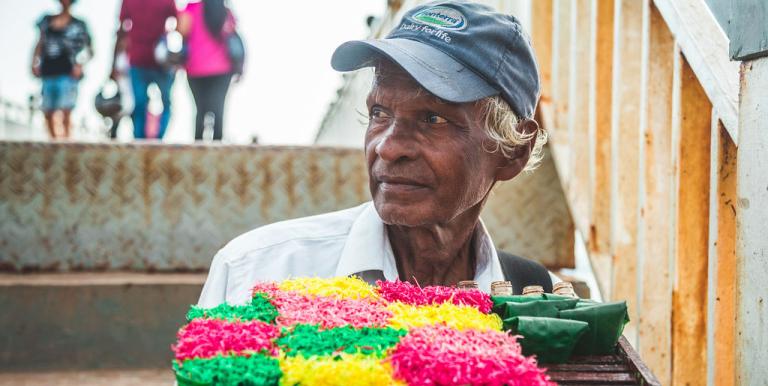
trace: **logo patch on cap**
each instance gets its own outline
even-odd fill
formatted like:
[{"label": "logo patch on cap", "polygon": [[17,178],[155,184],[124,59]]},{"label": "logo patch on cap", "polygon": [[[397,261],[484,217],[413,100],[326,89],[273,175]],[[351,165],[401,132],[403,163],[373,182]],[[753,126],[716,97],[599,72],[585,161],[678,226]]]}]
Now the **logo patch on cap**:
[{"label": "logo patch on cap", "polygon": [[465,16],[460,12],[452,8],[441,6],[436,6],[425,9],[418,12],[411,17],[414,21],[445,30],[464,30],[467,26],[467,22]]}]

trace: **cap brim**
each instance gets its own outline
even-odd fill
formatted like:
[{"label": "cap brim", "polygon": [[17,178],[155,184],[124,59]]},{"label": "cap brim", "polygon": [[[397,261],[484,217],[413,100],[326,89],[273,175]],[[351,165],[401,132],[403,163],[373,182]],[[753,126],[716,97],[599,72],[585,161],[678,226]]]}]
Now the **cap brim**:
[{"label": "cap brim", "polygon": [[375,66],[378,58],[384,57],[399,65],[423,87],[431,93],[446,101],[458,103],[475,101],[490,96],[500,94],[489,83],[470,69],[443,52],[429,45],[414,40],[394,38],[389,39],[349,41],[339,46],[332,55],[331,66],[338,71],[352,71],[362,68]]}]

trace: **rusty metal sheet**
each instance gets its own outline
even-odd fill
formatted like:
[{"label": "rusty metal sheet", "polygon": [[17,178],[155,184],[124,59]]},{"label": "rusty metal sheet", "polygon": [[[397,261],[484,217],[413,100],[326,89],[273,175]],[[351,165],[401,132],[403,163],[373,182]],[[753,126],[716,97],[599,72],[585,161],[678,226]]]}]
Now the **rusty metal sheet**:
[{"label": "rusty metal sheet", "polygon": [[[58,143],[0,142],[0,268],[7,271],[34,270],[206,270],[214,253],[232,238],[253,228],[276,221],[321,213],[353,206],[369,199],[364,159],[360,150],[323,147],[294,147],[132,144],[128,145]],[[567,265],[572,259],[572,229],[564,199],[555,189],[558,185],[554,171],[546,168],[499,187],[494,194],[483,217],[498,246],[508,251],[536,258],[550,266]]]},{"label": "rusty metal sheet", "polygon": [[0,144],[0,263],[9,270],[133,269],[138,270],[206,270],[214,253],[228,241],[243,232],[274,221],[320,213],[358,204],[367,199],[366,174],[362,157],[358,151],[322,148],[222,146],[122,145],[5,142]]},{"label": "rusty metal sheet", "polygon": [[574,226],[554,163],[547,148],[544,160],[538,168],[530,173],[522,173],[511,181],[498,184],[490,197],[482,214],[482,218],[489,230],[496,246],[503,250],[536,260],[548,267],[554,269],[574,266]]}]

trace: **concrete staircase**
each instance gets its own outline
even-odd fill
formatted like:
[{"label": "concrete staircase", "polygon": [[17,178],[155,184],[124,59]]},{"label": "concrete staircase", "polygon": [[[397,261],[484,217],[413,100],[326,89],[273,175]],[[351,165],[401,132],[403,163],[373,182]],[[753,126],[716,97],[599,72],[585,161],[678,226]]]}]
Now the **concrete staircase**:
[{"label": "concrete staircase", "polygon": [[[196,302],[205,279],[205,274],[199,273],[154,274],[118,272],[0,274],[0,344],[0,384],[120,384],[122,378],[129,384],[168,384],[174,380],[169,366],[172,356],[170,346],[189,306]],[[108,382],[98,382],[105,377],[112,379]]]}]

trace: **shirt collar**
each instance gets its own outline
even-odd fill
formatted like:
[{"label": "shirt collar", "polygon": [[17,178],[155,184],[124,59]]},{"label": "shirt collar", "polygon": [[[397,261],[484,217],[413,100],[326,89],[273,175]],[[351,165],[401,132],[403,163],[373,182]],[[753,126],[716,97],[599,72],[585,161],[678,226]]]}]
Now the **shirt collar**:
[{"label": "shirt collar", "polygon": [[[376,211],[374,206],[370,201],[352,224],[336,270],[336,276],[344,276],[357,275],[363,277],[374,277],[382,275],[371,275],[370,271],[383,273],[383,278],[389,281],[397,280],[398,276],[394,255],[383,222]],[[475,271],[475,277],[480,289],[490,293],[490,282],[504,279],[496,249],[488,232],[481,219],[480,226],[476,228],[476,249],[477,265]]]}]

